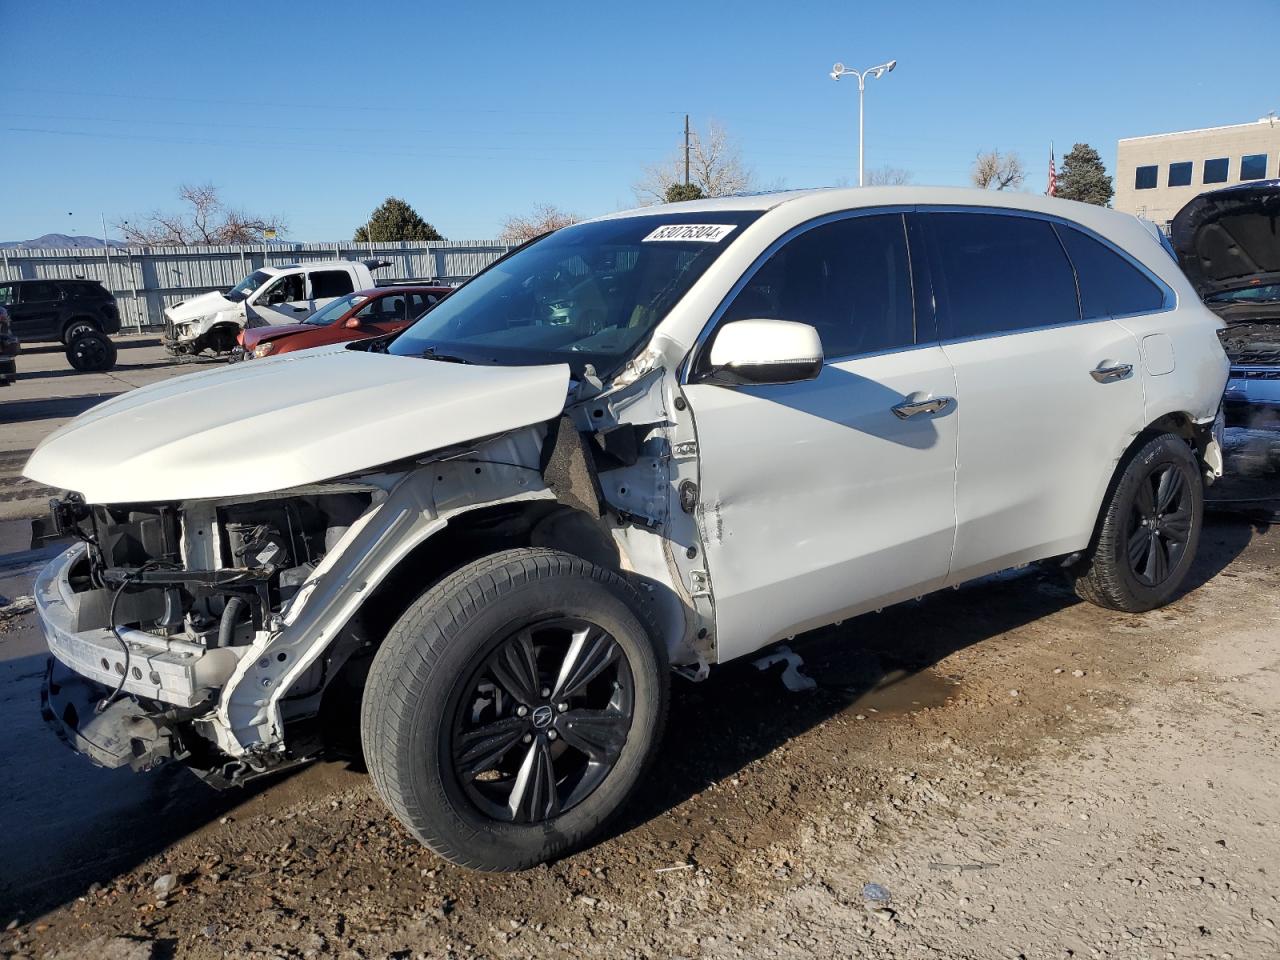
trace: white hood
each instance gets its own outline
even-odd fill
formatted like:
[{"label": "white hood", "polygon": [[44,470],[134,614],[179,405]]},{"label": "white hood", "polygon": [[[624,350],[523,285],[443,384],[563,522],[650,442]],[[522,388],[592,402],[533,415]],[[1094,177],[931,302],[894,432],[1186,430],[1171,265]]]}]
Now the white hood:
[{"label": "white hood", "polygon": [[329,479],[419,454],[549,420],[564,410],[571,375],[567,365],[516,367],[467,365],[336,348],[321,348],[275,359],[259,360],[171,379],[134,390],[93,408],[47,437],[32,453],[23,473],[39,483],[81,493],[89,503],[127,503],[227,497],[267,492]]},{"label": "white hood", "polygon": [[173,322],[178,323],[224,311],[235,311],[240,309],[241,304],[228,300],[220,291],[211,291],[193,297],[165,309],[164,313]]}]

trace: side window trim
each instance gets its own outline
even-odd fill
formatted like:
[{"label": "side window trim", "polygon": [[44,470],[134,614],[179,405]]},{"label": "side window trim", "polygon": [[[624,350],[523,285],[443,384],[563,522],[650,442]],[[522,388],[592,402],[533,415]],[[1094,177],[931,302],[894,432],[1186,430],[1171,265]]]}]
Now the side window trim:
[{"label": "side window trim", "polygon": [[[1056,237],[1058,225],[1075,228],[1090,238],[1101,243],[1109,250],[1118,254],[1158,287],[1164,297],[1161,309],[1136,313],[1126,313],[1087,318],[1083,318],[1083,301],[1080,296],[1078,273],[1059,236],[1058,241],[1067,257],[1076,284],[1078,308],[1081,316],[1078,320],[1048,325],[1027,327],[991,333],[952,338],[938,342],[950,343],[1012,335],[1079,324],[1092,323],[1135,316],[1144,316],[1172,311],[1177,305],[1177,296],[1165,282],[1129,253],[1083,224],[1050,214],[1034,211],[1009,208],[962,205],[919,205],[916,210],[919,214],[942,213],[978,213],[1039,219],[1051,223]],[[931,275],[936,274],[932,263],[934,252],[931,244],[928,253],[930,259]]]},{"label": "side window trim", "polygon": [[[860,217],[887,215],[900,215],[906,220],[917,208],[913,205],[888,205],[833,212],[798,224],[773,241],[741,275],[715,309],[687,354],[678,372],[678,379],[681,384],[687,384],[697,376],[697,368],[724,315],[740,293],[776,252],[793,239],[816,228],[832,223]],[[934,344],[933,340],[922,344],[919,337],[919,308],[914,280],[915,270],[912,259],[910,230],[905,230],[904,239],[908,252],[908,265],[911,278],[913,325],[917,341],[913,344],[886,350],[832,357],[824,355],[824,365],[860,357],[894,353]]]}]

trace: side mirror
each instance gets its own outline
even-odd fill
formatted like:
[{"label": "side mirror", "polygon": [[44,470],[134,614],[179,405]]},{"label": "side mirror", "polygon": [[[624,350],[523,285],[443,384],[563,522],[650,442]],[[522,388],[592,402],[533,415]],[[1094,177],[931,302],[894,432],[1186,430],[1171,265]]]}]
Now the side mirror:
[{"label": "side mirror", "polygon": [[814,380],[821,374],[824,357],[820,337],[815,327],[803,323],[773,319],[748,319],[728,323],[719,330],[711,347],[708,381],[729,384],[778,384]]},{"label": "side mirror", "polygon": [[356,317],[348,318],[344,323],[344,327],[348,329],[357,330],[362,328],[362,323],[360,319]]}]

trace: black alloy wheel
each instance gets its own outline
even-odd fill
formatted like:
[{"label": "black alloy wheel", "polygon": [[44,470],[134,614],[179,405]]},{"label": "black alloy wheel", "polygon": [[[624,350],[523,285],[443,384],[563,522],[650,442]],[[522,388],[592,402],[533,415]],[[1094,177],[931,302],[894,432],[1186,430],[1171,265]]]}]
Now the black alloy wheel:
[{"label": "black alloy wheel", "polygon": [[1190,536],[1193,513],[1190,487],[1179,464],[1166,463],[1156,467],[1138,485],[1132,505],[1127,554],[1132,572],[1138,581],[1147,587],[1157,587],[1163,584],[1178,567]]},{"label": "black alloy wheel", "polygon": [[537,823],[569,811],[597,788],[617,763],[631,725],[635,694],[631,668],[621,647],[603,627],[579,618],[561,618],[530,624],[501,641],[466,681],[453,718],[450,749],[456,778],[475,807],[490,819],[519,823]]},{"label": "black alloy wheel", "polygon": [[1067,569],[1079,597],[1106,608],[1134,613],[1155,609],[1171,601],[1185,582],[1194,561],[1203,522],[1204,503],[1202,465],[1194,448],[1182,437],[1168,432],[1142,436],[1121,459],[1101,509],[1093,541],[1078,562]]},{"label": "black alloy wheel", "polygon": [[501,871],[526,868],[559,857],[599,837],[641,783],[661,738],[668,693],[666,648],[649,602],[622,573],[563,552],[543,547],[516,547],[472,561],[433,585],[405,610],[379,647],[368,674],[361,702],[361,735],[364,757],[377,792],[411,833],[441,856],[470,868]]}]

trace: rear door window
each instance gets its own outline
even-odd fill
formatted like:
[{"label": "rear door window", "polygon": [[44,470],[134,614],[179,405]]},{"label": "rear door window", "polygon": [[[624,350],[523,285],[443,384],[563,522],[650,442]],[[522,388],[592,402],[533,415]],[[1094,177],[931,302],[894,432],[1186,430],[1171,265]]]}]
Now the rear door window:
[{"label": "rear door window", "polygon": [[1121,255],[1079,229],[1058,223],[1055,227],[1068,253],[1077,273],[1083,318],[1090,319],[1153,312],[1164,307],[1164,291],[1145,274]]},{"label": "rear door window", "polygon": [[726,311],[722,323],[743,319],[782,319],[810,324],[818,330],[828,360],[906,347],[915,343],[913,298],[904,217],[898,213],[850,217],[814,227],[788,241],[757,270]]},{"label": "rear door window", "polygon": [[49,282],[37,282],[24,285],[20,289],[21,303],[38,303],[54,301],[61,299],[61,291],[57,284]]},{"label": "rear door window", "polygon": [[1080,318],[1074,273],[1062,245],[1049,221],[1024,216],[974,212],[930,212],[925,218],[929,239],[933,280],[937,296],[940,331],[943,340],[985,336],[1074,322]]},{"label": "rear door window", "polygon": [[345,271],[318,271],[311,274],[312,294],[313,299],[324,299],[342,296],[353,292],[354,286],[350,274]]}]

